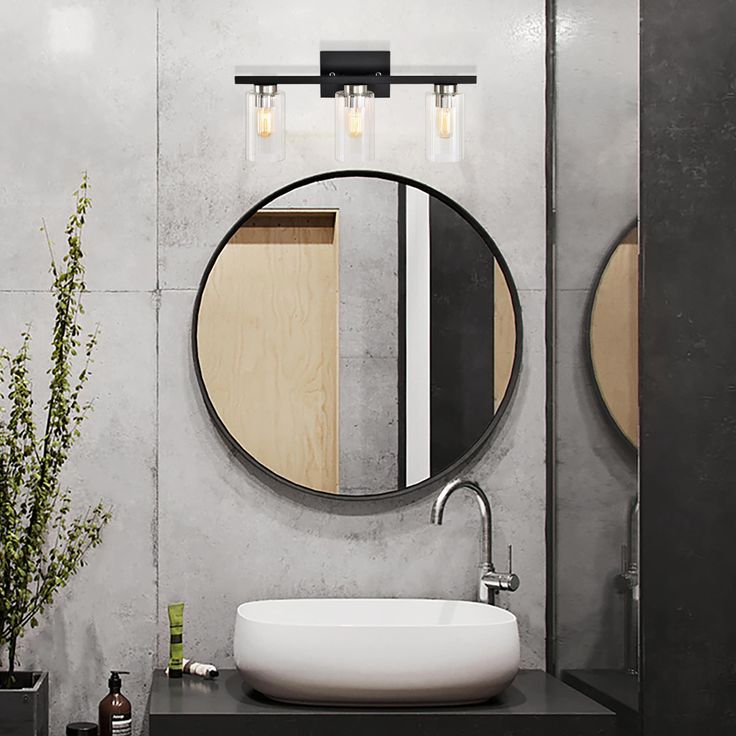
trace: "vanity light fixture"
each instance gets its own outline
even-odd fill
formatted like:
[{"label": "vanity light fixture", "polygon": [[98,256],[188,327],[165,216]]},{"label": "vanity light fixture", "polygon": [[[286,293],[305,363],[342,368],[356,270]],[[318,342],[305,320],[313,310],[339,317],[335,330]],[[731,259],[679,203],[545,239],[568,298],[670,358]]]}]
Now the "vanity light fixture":
[{"label": "vanity light fixture", "polygon": [[375,132],[374,95],[365,84],[346,84],[343,90],[337,92],[335,96],[335,158],[339,161],[369,161],[374,159],[375,153]]},{"label": "vanity light fixture", "polygon": [[246,156],[249,161],[279,161],[285,159],[285,116],[284,93],[279,91],[276,84],[257,84],[246,95]]},{"label": "vanity light fixture", "polygon": [[433,92],[428,93],[426,97],[426,130],[425,139],[427,160],[435,162],[457,162],[463,159],[464,136],[463,94],[457,91],[457,85],[452,84],[435,84]]},{"label": "vanity light fixture", "polygon": [[284,94],[278,90],[278,85],[301,84],[319,84],[322,98],[335,97],[335,156],[337,160],[355,162],[373,160],[375,153],[375,123],[374,98],[390,97],[391,85],[413,84],[432,85],[433,91],[427,94],[425,148],[427,159],[433,162],[457,162],[463,158],[464,136],[463,96],[457,85],[477,83],[477,76],[439,73],[399,75],[391,73],[390,51],[321,51],[319,75],[299,75],[272,73],[244,74],[236,73],[235,84],[250,84],[254,87],[247,95],[246,152],[248,161],[278,161],[285,158]]}]

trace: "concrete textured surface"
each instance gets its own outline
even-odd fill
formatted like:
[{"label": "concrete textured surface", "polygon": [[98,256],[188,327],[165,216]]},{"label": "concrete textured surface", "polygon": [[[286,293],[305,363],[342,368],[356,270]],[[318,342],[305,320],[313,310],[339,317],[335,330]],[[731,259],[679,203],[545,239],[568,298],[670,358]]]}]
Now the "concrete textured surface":
[{"label": "concrete textured surface", "polygon": [[[19,655],[22,666],[50,671],[51,733],[63,733],[63,724],[71,720],[96,720],[97,704],[106,693],[108,669],[130,669],[124,689],[140,719],[148,701],[144,684],[156,659],[157,576],[155,527],[157,462],[156,381],[156,295],[145,292],[130,293],[92,293],[87,295],[85,324],[91,328],[100,323],[100,337],[89,386],[95,406],[72,453],[62,481],[73,490],[75,506],[80,509],[102,500],[113,511],[113,518],[104,532],[104,543],[88,555],[88,562],[41,618],[41,625],[22,640]],[[45,400],[45,363],[50,345],[52,301],[47,293],[5,292],[0,293],[0,343],[12,347],[17,344],[16,335],[23,324],[30,322],[33,336],[34,383],[41,403]],[[44,264],[45,246],[39,248],[39,264]]]},{"label": "concrete textured surface", "polygon": [[279,166],[247,167],[243,155],[244,91],[231,83],[235,65],[317,65],[319,49],[324,43],[385,41],[391,45],[393,67],[438,67],[475,66],[482,84],[466,88],[466,159],[456,167],[429,163],[424,159],[424,99],[427,89],[409,85],[393,91],[390,100],[376,101],[376,160],[360,168],[385,169],[427,182],[464,204],[494,237],[507,257],[519,289],[544,288],[544,211],[541,205],[544,186],[544,25],[543,4],[538,0],[518,0],[514,2],[464,0],[450,4],[435,0],[400,4],[384,0],[367,5],[353,0],[321,0],[317,14],[313,3],[292,1],[258,4],[213,0],[204,12],[201,3],[161,0],[159,30],[160,220],[159,254],[162,286],[169,288],[195,287],[213,248],[236,219],[266,194],[298,178],[342,167],[333,158],[333,104],[305,85],[287,88],[287,161]]},{"label": "concrete textured surface", "polygon": [[3,244],[0,289],[48,289],[44,247],[37,248],[39,219],[43,216],[50,230],[60,238],[70,209],[66,196],[78,182],[81,170],[87,168],[95,183],[95,217],[89,221],[88,237],[105,245],[88,253],[88,287],[107,290],[150,290],[156,287],[156,6],[151,0],[136,0],[120,5],[83,0],[70,5],[51,2],[27,3],[12,1],[0,6],[0,56],[5,71],[2,86],[5,102],[0,120],[0,220],[3,224]]},{"label": "concrete textured surface", "polygon": [[343,357],[340,362],[340,459],[340,491],[353,495],[370,495],[398,488],[398,438],[399,432],[398,409],[398,367],[396,357],[365,357]]},{"label": "concrete textured surface", "polygon": [[558,332],[557,357],[558,394],[557,455],[558,494],[557,499],[558,540],[556,551],[557,587],[557,644],[560,669],[565,669],[568,662],[584,663],[588,667],[615,669],[624,665],[624,598],[614,587],[615,577],[620,571],[621,545],[627,542],[627,527],[629,506],[637,491],[636,456],[613,431],[594,394],[580,336],[588,294],[582,291],[561,291],[558,296],[558,318],[569,329]]},{"label": "concrete textured surface", "polygon": [[[243,601],[267,598],[323,596],[351,597],[382,596],[474,598],[479,555],[479,514],[472,498],[453,498],[446,511],[443,527],[429,525],[430,497],[420,495],[393,501],[350,501],[315,498],[289,492],[256,475],[237,460],[223,444],[207,416],[188,355],[189,316],[195,292],[166,290],[162,295],[160,328],[159,593],[162,606],[169,601],[187,601],[185,632],[187,650],[224,666],[230,664],[235,608]],[[544,453],[531,455],[530,448],[543,449],[544,385],[543,338],[544,294],[526,291],[522,296],[529,351],[521,374],[518,398],[488,450],[466,472],[485,486],[494,502],[496,557],[503,564],[507,544],[514,544],[516,570],[523,581],[520,590],[501,599],[519,618],[524,666],[542,666],[544,653]],[[167,629],[163,615],[159,623],[161,664],[165,664]]]},{"label": "concrete textured surface", "polygon": [[37,224],[43,215],[58,241],[81,169],[90,171],[94,204],[89,220],[88,320],[102,324],[102,339],[90,390],[99,401],[69,466],[69,479],[81,501],[103,497],[115,505],[115,517],[102,545],[20,649],[22,663],[51,671],[53,733],[72,719],[93,719],[110,668],[131,669],[123,690],[134,703],[134,732],[145,732],[145,708],[152,666],[165,664],[167,653],[166,603],[184,599],[186,652],[225,667],[231,663],[230,646],[236,603],[266,596],[351,595],[473,597],[479,533],[477,511],[471,499],[453,499],[441,529],[428,524],[428,496],[380,502],[338,502],[309,498],[268,485],[227,450],[207,416],[194,380],[189,341],[192,301],[203,269],[215,246],[239,216],[275,188],[316,172],[333,169],[332,104],[308,88],[287,88],[288,159],[277,166],[245,167],[243,151],[244,91],[231,83],[235,65],[302,65],[316,63],[321,42],[387,40],[396,66],[476,66],[482,84],[466,90],[467,159],[457,167],[427,163],[423,156],[423,88],[404,87],[377,104],[377,159],[370,166],[417,178],[447,193],[477,217],[498,243],[520,288],[524,323],[524,364],[516,396],[492,443],[465,472],[485,484],[497,507],[494,520],[499,561],[512,541],[522,589],[502,601],[519,616],[524,667],[543,667],[545,586],[544,485],[544,4],[539,0],[392,3],[326,0],[318,5],[295,0],[259,5],[222,0],[206,3],[141,0],[120,4],[80,1],[68,6],[46,0],[36,3],[8,2],[0,8],[0,44],[6,104],[0,120],[0,304],[0,343],[12,343],[22,323],[33,319],[40,348],[52,315],[46,297],[48,261]]},{"label": "concrete textured surface", "polygon": [[636,217],[638,189],[638,1],[630,0],[614,4],[576,0],[557,1],[557,243],[556,265],[558,306],[556,358],[557,481],[556,612],[557,663],[558,669],[623,666],[623,599],[613,588],[614,577],[620,570],[620,548],[627,540],[627,507],[637,491],[637,467],[634,453],[627,453],[599,407],[585,362],[584,321],[591,287],[612,243]]}]

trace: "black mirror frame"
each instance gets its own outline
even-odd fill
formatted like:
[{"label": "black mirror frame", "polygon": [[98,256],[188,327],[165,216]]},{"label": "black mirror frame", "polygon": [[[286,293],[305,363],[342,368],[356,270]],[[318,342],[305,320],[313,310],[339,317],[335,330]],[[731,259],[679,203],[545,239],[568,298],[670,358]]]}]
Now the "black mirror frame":
[{"label": "black mirror frame", "polygon": [[[517,387],[522,358],[523,332],[519,295],[507,264],[495,242],[475,218],[457,203],[446,195],[425,184],[403,176],[387,172],[362,169],[330,171],[300,179],[273,192],[255,205],[239,218],[222,239],[208,262],[200,282],[194,303],[191,334],[191,343],[196,379],[209,414],[218,431],[235,454],[276,482],[294,490],[305,492],[313,496],[338,501],[373,501],[392,498],[434,488],[437,483],[454,475],[483,448],[493,433],[509,406]],[[343,178],[377,178],[416,188],[437,199],[452,209],[470,224],[487,245],[505,277],[510,292],[516,328],[514,361],[506,393],[493,417],[474,445],[461,457],[443,470],[421,482],[407,487],[370,495],[358,496],[334,494],[301,485],[279,475],[249,454],[231,434],[219,416],[209,396],[203,379],[198,352],[197,330],[200,307],[204,289],[210,274],[220,254],[240,227],[257,212],[278,198],[298,188],[321,181]]]}]

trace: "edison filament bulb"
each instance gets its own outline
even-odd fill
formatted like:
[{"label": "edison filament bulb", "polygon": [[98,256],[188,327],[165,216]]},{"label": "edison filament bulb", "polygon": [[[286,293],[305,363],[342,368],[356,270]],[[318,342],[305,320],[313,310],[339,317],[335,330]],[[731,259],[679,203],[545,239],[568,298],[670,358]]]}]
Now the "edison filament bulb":
[{"label": "edison filament bulb", "polygon": [[249,162],[271,162],[283,160],[285,156],[285,137],[284,94],[278,90],[277,85],[254,85],[253,90],[248,92],[246,100],[246,157]]}]

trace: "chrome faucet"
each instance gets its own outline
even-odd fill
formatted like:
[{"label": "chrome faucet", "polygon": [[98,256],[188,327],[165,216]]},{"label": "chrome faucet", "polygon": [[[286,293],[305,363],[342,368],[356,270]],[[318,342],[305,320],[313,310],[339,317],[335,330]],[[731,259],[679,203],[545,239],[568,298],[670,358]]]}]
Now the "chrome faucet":
[{"label": "chrome faucet", "polygon": [[624,667],[627,673],[635,675],[639,674],[639,555],[638,551],[639,525],[639,498],[635,495],[629,508],[628,523],[628,544],[622,546],[621,572],[614,579],[616,590],[624,595]]},{"label": "chrome faucet", "polygon": [[481,536],[481,557],[478,596],[478,602],[494,604],[496,591],[507,591],[512,592],[518,589],[520,582],[518,576],[512,572],[512,548],[509,544],[509,572],[501,573],[496,572],[493,564],[492,545],[492,511],[490,502],[486,494],[477,483],[458,479],[447,483],[442,489],[433,503],[430,516],[431,524],[441,525],[443,521],[444,509],[448,499],[457,490],[464,489],[473,493],[477,501],[480,510],[482,523]]}]

